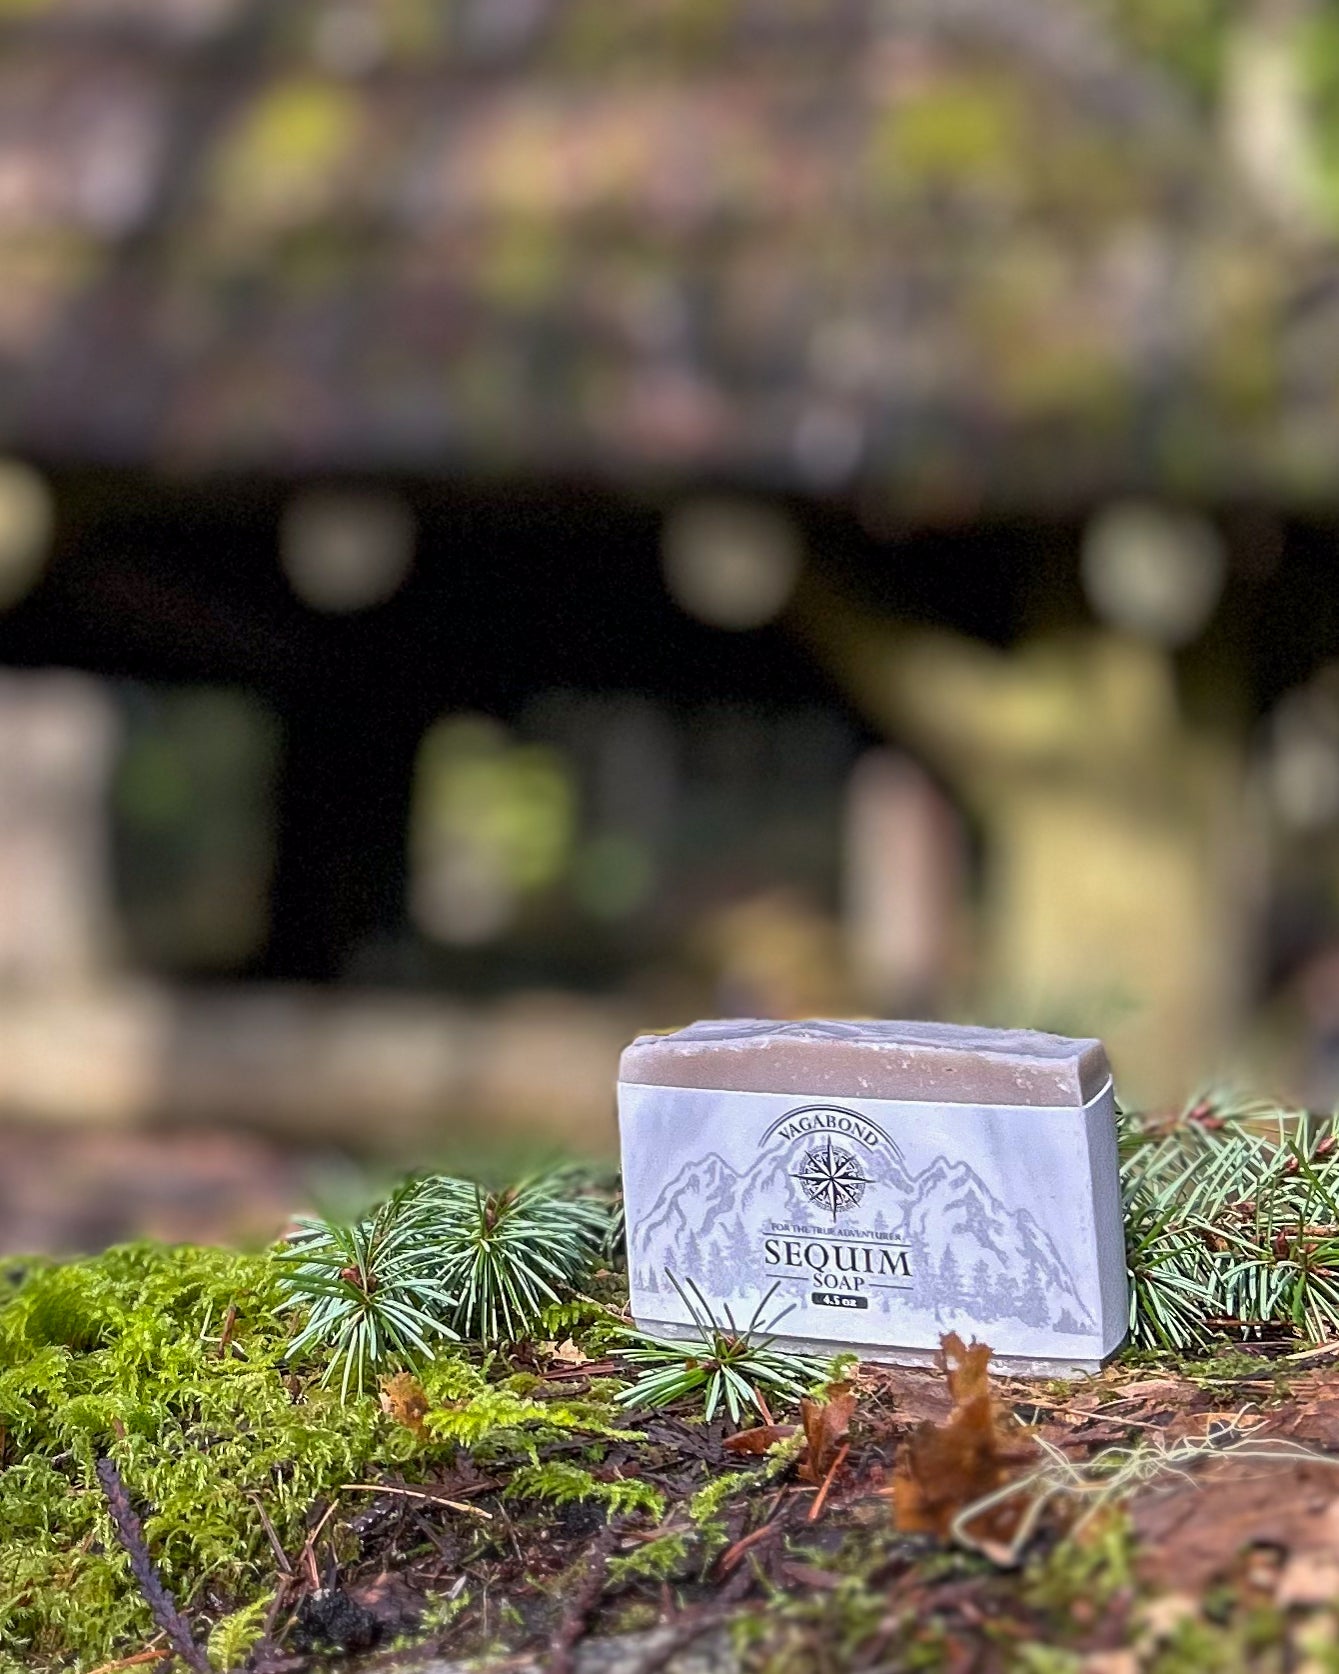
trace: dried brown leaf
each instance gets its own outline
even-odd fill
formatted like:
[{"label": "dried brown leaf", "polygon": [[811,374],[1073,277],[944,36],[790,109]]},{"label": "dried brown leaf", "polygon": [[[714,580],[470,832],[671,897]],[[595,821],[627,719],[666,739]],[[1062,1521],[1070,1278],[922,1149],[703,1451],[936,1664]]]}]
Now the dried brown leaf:
[{"label": "dried brown leaf", "polygon": [[380,1393],[380,1404],[384,1413],[394,1421],[421,1437],[425,1432],[424,1420],[430,1405],[420,1381],[411,1373],[401,1372],[382,1381]]},{"label": "dried brown leaf", "polygon": [[806,1441],[806,1450],[798,1465],[797,1474],[801,1480],[817,1485],[824,1481],[847,1437],[856,1405],[856,1397],[849,1383],[835,1383],[828,1386],[827,1398],[822,1400],[802,1398],[800,1404],[801,1417]]},{"label": "dried brown leaf", "polygon": [[1197,1386],[1187,1380],[1168,1378],[1156,1378],[1131,1381],[1118,1386],[1118,1402],[1134,1401],[1168,1403],[1175,1403],[1195,1393]]},{"label": "dried brown leaf", "polygon": [[795,1434],[796,1425],[763,1424],[738,1432],[725,1438],[723,1445],[725,1451],[740,1455],[762,1455],[774,1444]]},{"label": "dried brown leaf", "polygon": [[942,1374],[929,1367],[862,1367],[862,1383],[871,1386],[876,1403],[891,1405],[897,1425],[906,1426],[925,1421],[942,1422],[947,1419],[953,1404]]},{"label": "dried brown leaf", "polygon": [[[1006,1484],[1035,1453],[1021,1426],[997,1407],[990,1393],[988,1370],[991,1348],[984,1344],[965,1345],[955,1332],[942,1338],[941,1362],[954,1404],[946,1423],[923,1422],[908,1437],[890,1490],[896,1524],[903,1532],[921,1532],[947,1538],[959,1513]],[[982,1545],[1008,1542],[1022,1512],[1022,1503],[1006,1502],[981,1515],[973,1524],[972,1537]]]}]

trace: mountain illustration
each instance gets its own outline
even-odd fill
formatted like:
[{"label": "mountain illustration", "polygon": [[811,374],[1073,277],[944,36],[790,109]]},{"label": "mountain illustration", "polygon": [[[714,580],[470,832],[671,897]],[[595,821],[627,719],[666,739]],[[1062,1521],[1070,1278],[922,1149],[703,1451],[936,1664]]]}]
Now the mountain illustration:
[{"label": "mountain illustration", "polygon": [[[1006,1208],[968,1164],[939,1155],[917,1175],[889,1154],[860,1159],[879,1198],[874,1224],[879,1233],[909,1246],[916,1291],[899,1295],[897,1305],[927,1308],[946,1315],[965,1307],[981,1320],[1016,1319],[1033,1326],[1077,1333],[1092,1328],[1092,1320],[1052,1239],[1028,1210]],[[631,1255],[639,1287],[652,1293],[670,1289],[666,1271],[697,1281],[708,1293],[727,1298],[748,1289],[755,1264],[759,1206],[765,1201],[771,1219],[819,1229],[837,1229],[837,1223],[806,1197],[794,1174],[798,1157],[782,1145],[764,1153],[750,1169],[738,1172],[716,1153],[685,1165],[660,1194],[652,1210],[636,1230]]]}]

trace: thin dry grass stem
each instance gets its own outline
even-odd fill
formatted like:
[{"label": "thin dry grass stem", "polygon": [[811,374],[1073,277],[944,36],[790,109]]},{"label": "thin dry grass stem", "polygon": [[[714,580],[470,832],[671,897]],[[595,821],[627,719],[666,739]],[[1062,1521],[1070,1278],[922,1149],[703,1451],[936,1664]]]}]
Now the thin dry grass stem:
[{"label": "thin dry grass stem", "polygon": [[362,1491],[414,1499],[444,1506],[486,1520],[491,1520],[493,1514],[485,1509],[429,1491],[396,1485],[368,1483],[346,1483],[341,1485],[341,1491]]},{"label": "thin dry grass stem", "polygon": [[[1244,1428],[1245,1412],[1238,1415],[1222,1437],[1186,1437],[1175,1440],[1142,1440],[1135,1445],[1107,1447],[1087,1461],[1075,1462],[1045,1437],[1034,1437],[1045,1458],[1033,1469],[965,1507],[954,1519],[950,1534],[961,1545],[979,1552],[1004,1569],[1018,1566],[1045,1512],[1055,1500],[1066,1499],[1083,1506],[1068,1528],[1072,1538],[1101,1513],[1138,1490],[1166,1477],[1193,1480],[1189,1468],[1212,1458],[1274,1462],[1297,1461],[1339,1467],[1339,1459],[1282,1437],[1269,1441],[1253,1440],[1254,1427]],[[985,1514],[1020,1496],[1030,1496],[1017,1525],[1008,1541],[980,1539],[971,1533],[971,1525]]]}]

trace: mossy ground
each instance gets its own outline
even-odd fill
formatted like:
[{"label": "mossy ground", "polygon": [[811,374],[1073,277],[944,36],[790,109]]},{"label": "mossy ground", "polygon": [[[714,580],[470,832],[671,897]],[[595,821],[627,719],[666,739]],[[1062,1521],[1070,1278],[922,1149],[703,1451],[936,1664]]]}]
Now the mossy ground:
[{"label": "mossy ground", "polygon": [[[408,1424],[371,1395],[342,1404],[310,1364],[289,1364],[293,1320],[278,1310],[274,1265],[266,1255],[135,1245],[64,1265],[13,1265],[0,1289],[0,1670],[93,1670],[163,1643],[110,1522],[94,1465],[110,1457],[139,1509],[152,1561],[217,1668],[297,1669],[302,1655],[334,1655],[308,1602],[318,1588],[350,1599],[369,1631],[348,1644],[400,1645],[409,1664],[425,1649],[480,1656],[548,1645],[573,1625],[573,1600],[587,1589],[590,1609],[581,1631],[611,1632],[697,1617],[727,1602],[745,1663],[773,1674],[829,1669],[1016,1669],[1035,1674],[1105,1670],[1094,1658],[1133,1646],[1137,1661],[1108,1667],[1178,1674],[1202,1668],[1339,1670],[1339,1637],[1330,1609],[1288,1607],[1243,1566],[1181,1597],[1172,1553],[1154,1578],[1129,1513],[1115,1508],[1076,1538],[1059,1522],[1045,1525],[1019,1570],[894,1529],[883,1489],[908,1431],[942,1394],[927,1373],[863,1376],[849,1460],[813,1523],[814,1490],[794,1480],[794,1443],[749,1460],[724,1452],[725,1420],[704,1424],[690,1409],[630,1414],[613,1402],[625,1379],[607,1355],[613,1327],[601,1309],[578,1301],[551,1314],[544,1339],[500,1353],[452,1347],[419,1371],[427,1411]],[[1248,1400],[1277,1415],[1314,1409],[1318,1375],[1236,1348],[1202,1362],[1138,1355],[1096,1386],[1007,1386],[1007,1400],[1077,1451],[1203,1419]]]}]

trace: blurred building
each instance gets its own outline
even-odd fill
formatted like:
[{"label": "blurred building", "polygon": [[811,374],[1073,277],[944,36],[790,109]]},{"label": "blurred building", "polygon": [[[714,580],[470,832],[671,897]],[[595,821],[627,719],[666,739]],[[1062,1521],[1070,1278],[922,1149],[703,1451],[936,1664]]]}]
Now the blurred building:
[{"label": "blurred building", "polygon": [[[1107,1033],[1133,1090],[1170,1097],[1248,1038],[1291,1086],[1328,1098],[1339,1019],[1339,729],[1328,670],[1339,649],[1333,570],[1339,454],[1338,150],[1323,118],[1339,33],[1328,3],[1175,9],[1085,0],[453,0],[27,0],[0,15],[0,660],[12,670],[72,669],[96,684],[0,689],[0,901],[0,1111],[231,1114],[358,1130],[389,1104],[406,1130],[450,1106],[601,1122],[619,1036],[701,1010],[949,1010]],[[60,814],[32,814],[21,716],[46,701],[98,710]],[[56,1019],[102,1069],[48,1051]]]}]

